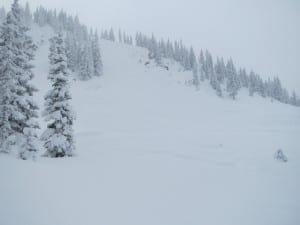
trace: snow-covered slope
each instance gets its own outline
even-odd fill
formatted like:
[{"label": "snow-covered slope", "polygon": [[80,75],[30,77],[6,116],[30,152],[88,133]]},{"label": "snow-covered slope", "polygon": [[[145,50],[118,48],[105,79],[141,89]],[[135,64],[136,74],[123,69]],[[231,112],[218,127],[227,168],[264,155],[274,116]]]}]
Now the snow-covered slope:
[{"label": "snow-covered slope", "polygon": [[[104,77],[86,82],[73,81],[72,93],[74,106],[78,118],[76,122],[77,157],[60,159],[38,158],[36,162],[19,160],[9,156],[0,156],[0,225],[97,225],[101,224],[118,225],[197,225],[201,224],[214,225],[295,225],[300,224],[300,197],[298,193],[300,186],[300,109],[257,97],[251,98],[245,93],[239,95],[237,101],[218,98],[208,86],[202,85],[199,92],[183,84],[192,77],[189,72],[180,72],[180,66],[169,62],[169,70],[156,66],[152,63],[145,65],[147,61],[147,52],[143,49],[102,40],[101,44],[104,67]],[[46,79],[48,68],[48,39],[53,32],[48,28],[38,28],[33,32],[39,47],[36,58],[35,81],[40,90],[37,98],[42,108],[44,93],[50,88]],[[289,159],[288,163],[282,163],[275,160],[273,155],[280,147]],[[41,118],[42,128],[46,126]]]}]

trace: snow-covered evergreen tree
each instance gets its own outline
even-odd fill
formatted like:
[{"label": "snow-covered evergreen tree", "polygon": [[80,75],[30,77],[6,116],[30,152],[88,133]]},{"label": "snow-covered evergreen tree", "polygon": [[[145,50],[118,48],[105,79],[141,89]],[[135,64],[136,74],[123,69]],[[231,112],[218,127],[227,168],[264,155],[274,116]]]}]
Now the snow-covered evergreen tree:
[{"label": "snow-covered evergreen tree", "polygon": [[149,50],[149,57],[150,59],[154,59],[157,64],[160,64],[161,62],[161,53],[156,39],[153,34],[149,44],[150,49]]},{"label": "snow-covered evergreen tree", "polygon": [[187,58],[188,62],[187,63],[187,67],[189,67],[189,69],[187,68],[189,70],[193,70],[193,69],[197,63],[196,57],[195,54],[193,47],[191,47],[189,53],[189,54]]},{"label": "snow-covered evergreen tree", "polygon": [[196,90],[199,90],[200,83],[199,79],[198,70],[198,66],[195,64],[192,71],[193,73],[193,77],[192,84],[195,86]]},{"label": "snow-covered evergreen tree", "polygon": [[297,106],[298,102],[298,98],[294,90],[292,93],[292,96],[290,98],[290,104],[293,104],[291,105]]},{"label": "snow-covered evergreen tree", "polygon": [[79,57],[78,44],[74,36],[71,32],[67,32],[65,39],[65,44],[67,60],[68,67],[71,71],[75,72],[78,68],[79,61]]},{"label": "snow-covered evergreen tree", "polygon": [[103,31],[102,29],[101,35],[101,39],[108,40],[110,40],[109,34],[110,33],[106,30]]},{"label": "snow-covered evergreen tree", "polygon": [[92,47],[92,54],[93,60],[94,72],[94,76],[100,76],[102,75],[103,67],[101,55],[100,51],[99,42],[99,37],[97,31],[96,33],[92,35],[91,39]]},{"label": "snow-covered evergreen tree", "polygon": [[231,98],[235,99],[239,89],[239,85],[237,75],[237,73],[232,60],[230,59],[227,64],[226,67],[226,74],[227,82],[226,86],[227,90],[228,93]]},{"label": "snow-covered evergreen tree", "polygon": [[218,56],[217,61],[214,67],[215,74],[217,79],[219,83],[219,84],[223,84],[225,79],[226,69],[226,68],[223,58],[220,59]]},{"label": "snow-covered evergreen tree", "polygon": [[210,76],[210,83],[211,87],[215,90],[217,95],[220,97],[222,97],[223,93],[222,95],[222,91],[220,83],[217,78],[216,74],[213,70]]},{"label": "snow-covered evergreen tree", "polygon": [[[119,43],[122,43],[123,42],[122,33],[120,29],[119,29],[118,33],[118,37]],[[125,41],[124,40],[124,42],[125,42]]]},{"label": "snow-covered evergreen tree", "polygon": [[26,2],[24,13],[24,18],[25,22],[24,20],[26,26],[30,26],[32,22],[32,15],[29,4],[30,3]]},{"label": "snow-covered evergreen tree", "polygon": [[0,152],[5,153],[9,153],[11,149],[11,145],[13,144],[14,140],[14,132],[11,125],[11,119],[15,114],[15,106],[11,104],[12,100],[15,97],[13,91],[13,87],[14,87],[12,75],[15,73],[14,69],[10,63],[4,64],[2,63],[6,63],[3,57],[7,56],[7,52],[4,52],[4,48],[0,47],[1,51],[0,66]]},{"label": "snow-covered evergreen tree", "polygon": [[214,65],[212,56],[206,49],[205,56],[205,71],[206,79],[210,80],[211,76],[213,76],[214,70],[214,66],[212,65]]},{"label": "snow-covered evergreen tree", "polygon": [[49,157],[58,157],[73,156],[75,149],[73,131],[73,123],[75,116],[72,108],[70,105],[71,95],[69,89],[69,74],[67,66],[64,44],[62,34],[58,35],[49,40],[51,44],[49,57],[50,63],[50,70],[48,78],[52,84],[52,88],[45,97],[45,108],[43,115],[48,123],[46,131],[43,133],[42,138],[46,151],[45,155]]},{"label": "snow-covered evergreen tree", "polygon": [[253,96],[253,95],[256,91],[256,76],[254,72],[252,70],[249,75],[248,88],[249,86],[249,95],[252,96]]},{"label": "snow-covered evergreen tree", "polygon": [[[8,137],[7,134],[9,135],[8,141],[10,145],[18,146],[20,150],[19,154],[22,159],[34,158],[35,155],[38,149],[36,129],[39,128],[37,121],[34,119],[38,117],[37,109],[38,109],[37,105],[33,100],[33,95],[37,90],[30,82],[33,78],[32,66],[30,62],[33,60],[34,54],[36,47],[33,43],[31,37],[27,35],[28,28],[23,25],[21,8],[19,7],[18,0],[15,0],[4,24],[2,28],[1,43],[1,49],[4,56],[1,60],[0,65],[2,78],[1,83],[3,95],[1,98],[1,126],[4,126],[5,134],[1,136]],[[10,129],[9,133],[6,132]]]},{"label": "snow-covered evergreen tree", "polygon": [[211,87],[215,90],[217,95],[220,97],[222,96],[222,91],[219,80],[218,79],[217,75],[215,71],[213,60],[211,55],[207,50],[206,53],[205,68],[206,79],[209,79]]},{"label": "snow-covered evergreen tree", "polygon": [[95,70],[93,57],[92,50],[90,45],[91,44],[87,42],[82,46],[81,50],[79,66],[79,79],[83,81],[86,81],[90,79],[94,76],[94,72]]},{"label": "snow-covered evergreen tree", "polygon": [[170,40],[168,39],[166,46],[166,56],[167,58],[174,59],[174,49],[172,44]]},{"label": "snow-covered evergreen tree", "polygon": [[191,66],[193,69],[192,68],[193,77],[192,84],[195,86],[196,90],[199,90],[199,84],[200,86],[198,71],[198,66],[197,61],[193,48],[191,48],[190,51],[190,62]]},{"label": "snow-covered evergreen tree", "polygon": [[199,70],[200,78],[202,82],[206,79],[205,70],[205,59],[203,51],[201,50],[199,58]]},{"label": "snow-covered evergreen tree", "polygon": [[108,40],[109,39],[111,41],[115,42],[115,35],[113,29],[111,28],[109,32]]},{"label": "snow-covered evergreen tree", "polygon": [[239,71],[239,75],[241,82],[241,86],[245,88],[248,88],[249,86],[249,79],[247,73],[245,69],[240,69]]},{"label": "snow-covered evergreen tree", "polygon": [[266,97],[266,92],[265,88],[264,83],[261,77],[257,75],[257,91],[260,96],[265,97]]},{"label": "snow-covered evergreen tree", "polygon": [[13,17],[12,13],[8,13],[6,20],[1,28],[0,37],[0,151],[2,152],[9,153],[15,138],[15,133],[12,126],[12,120],[19,116],[16,105],[12,103],[14,103],[17,96],[15,89],[16,75],[19,71],[19,68],[16,67],[14,63],[17,57],[18,51],[17,46],[15,42],[15,35],[16,27],[14,23],[15,21]]},{"label": "snow-covered evergreen tree", "polygon": [[[34,94],[38,89],[32,85],[31,81],[34,77],[32,70],[34,66],[30,63],[34,58],[34,54],[36,47],[33,42],[32,38],[25,33],[24,36],[23,48],[25,59],[23,66],[24,73],[20,75],[19,81],[20,85],[24,88],[23,97],[25,103],[18,105],[23,112],[25,117],[23,121],[22,128],[23,136],[24,136],[22,145],[20,153],[20,158],[25,159],[35,157],[35,155],[38,150],[38,140],[37,129],[40,128],[36,118],[38,118],[38,110],[39,108],[33,98]],[[25,27],[25,32],[29,31]]]},{"label": "snow-covered evergreen tree", "polygon": [[279,101],[283,101],[284,100],[283,97],[283,90],[281,82],[278,77],[275,77],[272,83],[272,97],[277,100]]}]

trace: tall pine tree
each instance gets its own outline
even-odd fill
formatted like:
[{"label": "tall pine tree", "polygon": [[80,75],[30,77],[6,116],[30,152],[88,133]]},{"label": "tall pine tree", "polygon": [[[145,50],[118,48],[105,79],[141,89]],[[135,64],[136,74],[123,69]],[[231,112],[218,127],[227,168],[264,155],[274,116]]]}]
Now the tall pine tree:
[{"label": "tall pine tree", "polygon": [[227,90],[228,93],[231,98],[235,99],[239,89],[239,84],[236,70],[232,60],[230,59],[227,64],[226,67],[226,74],[227,82],[226,86]]},{"label": "tall pine tree", "polygon": [[91,38],[92,38],[91,43],[92,41],[92,52],[93,60],[94,72],[94,76],[101,76],[103,71],[102,72],[103,68],[102,60],[101,56],[99,44],[99,37],[97,32],[94,33],[96,34],[93,34]]},{"label": "tall pine tree", "polygon": [[12,119],[18,116],[17,107],[13,103],[17,96],[15,92],[15,77],[19,69],[15,65],[14,61],[16,60],[18,51],[17,47],[15,43],[15,35],[16,27],[15,27],[13,15],[9,12],[7,16],[6,20],[1,28],[0,37],[0,101],[0,151],[5,153],[9,153],[14,139],[15,133],[12,127]]},{"label": "tall pine tree", "polygon": [[58,157],[73,156],[75,149],[73,131],[73,123],[75,116],[71,106],[70,105],[71,95],[69,89],[69,71],[68,73],[64,44],[63,39],[61,34],[50,39],[50,51],[49,58],[51,67],[48,78],[52,84],[52,88],[45,97],[45,108],[43,115],[48,123],[46,131],[43,133],[42,138],[46,151],[45,155],[49,157]]},{"label": "tall pine tree", "polygon": [[39,128],[37,121],[35,120],[38,116],[37,110],[38,110],[37,104],[33,100],[33,94],[38,90],[30,83],[34,76],[32,70],[33,66],[29,63],[33,60],[34,54],[36,47],[33,43],[31,37],[27,35],[28,29],[23,24],[22,17],[22,13],[17,0],[15,0],[4,24],[2,28],[1,42],[2,54],[0,65],[1,71],[1,87],[3,87],[3,95],[1,98],[1,116],[0,129],[4,129],[3,137],[7,137],[7,140],[1,141],[1,145],[6,147],[3,151],[10,151],[10,146],[14,145],[20,149],[19,154],[22,159],[34,158],[38,148],[36,129]]}]

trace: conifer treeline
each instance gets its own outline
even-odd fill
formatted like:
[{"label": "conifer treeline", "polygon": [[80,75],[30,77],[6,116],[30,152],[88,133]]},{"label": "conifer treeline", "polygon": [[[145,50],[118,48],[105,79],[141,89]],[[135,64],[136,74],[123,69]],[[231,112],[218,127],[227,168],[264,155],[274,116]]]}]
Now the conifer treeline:
[{"label": "conifer treeline", "polygon": [[201,81],[208,81],[218,96],[222,97],[226,94],[235,99],[240,89],[244,88],[248,89],[250,97],[257,94],[263,97],[268,97],[279,101],[283,103],[300,106],[300,100],[294,91],[293,91],[291,95],[288,93],[287,89],[282,86],[280,79],[276,77],[272,79],[263,80],[261,76],[252,71],[248,72],[243,68],[237,68],[234,64],[232,58],[226,61],[222,58],[219,57],[214,61],[210,52],[201,50],[197,58],[193,47],[187,48],[182,41],[176,41],[173,43],[169,40],[165,41],[163,39],[159,41],[152,35],[151,37],[144,35],[141,33],[137,33],[135,38],[137,46],[147,48],[149,51],[149,57],[155,60],[156,63],[161,64],[163,58],[173,59],[175,61],[181,64],[184,69],[193,71],[193,79],[191,82],[198,89]]},{"label": "conifer treeline", "polygon": [[86,26],[81,24],[77,16],[73,17],[68,15],[63,11],[58,12],[55,10],[48,10],[42,7],[38,7],[33,14],[33,21],[41,26],[50,25],[56,32],[63,31],[65,34],[65,40],[64,40],[66,49],[67,57],[68,68],[77,73],[80,80],[88,80],[95,76],[101,76],[103,67],[100,50],[99,43],[99,37],[97,31],[89,30]]},{"label": "conifer treeline", "polygon": [[[162,59],[165,58],[171,59],[181,64],[184,69],[193,71],[193,78],[191,82],[198,90],[201,82],[208,81],[218,96],[222,97],[227,95],[234,99],[242,88],[246,88],[251,96],[255,94],[277,100],[283,103],[300,106],[300,100],[294,91],[290,94],[283,86],[279,78],[275,77],[272,79],[263,80],[262,77],[253,71],[248,72],[243,68],[237,68],[234,64],[232,59],[225,60],[221,57],[213,58],[209,51],[203,51],[202,49],[198,55],[192,47],[188,48],[180,41],[171,42],[170,40],[157,40],[154,35],[148,36],[138,32],[135,37],[135,45],[149,50],[149,58],[153,59],[158,64],[163,64]],[[65,39],[68,63],[68,67],[74,72],[77,72],[80,80],[87,80],[95,76],[100,76],[102,73],[102,63],[98,40],[99,38],[97,32],[88,31],[87,27],[80,23],[78,17],[68,16],[64,11],[49,10],[39,7],[32,15],[27,4],[24,10],[24,16],[27,23],[34,21],[41,26],[49,25],[57,31],[64,30],[66,33]],[[133,37],[119,30],[117,36],[112,28],[101,32],[101,39],[113,41],[118,41],[125,44],[134,45]],[[0,20],[5,17],[5,10],[3,7],[0,11]]]},{"label": "conifer treeline", "polygon": [[[123,33],[120,29],[118,32],[118,42],[130,45],[134,45],[132,36],[127,34],[123,31]],[[102,30],[101,33],[101,39],[106,40],[113,41],[113,42],[117,41],[117,39],[115,35],[114,30],[112,28],[109,30]]]},{"label": "conifer treeline", "polygon": [[[178,41],[172,42],[169,40],[166,41],[162,39],[158,41],[153,34],[151,37],[138,32],[135,37],[135,46],[142,47],[148,49],[149,53],[149,58],[154,60],[160,66],[163,62],[163,58],[171,59],[179,63],[184,69],[193,73],[193,78],[190,83],[194,85],[198,90],[201,83],[202,82],[208,81],[219,97],[227,95],[234,99],[235,99],[239,91],[243,88],[247,89],[251,97],[255,94],[277,100],[283,103],[290,104],[296,106],[300,106],[300,100],[294,91],[290,95],[286,88],[283,87],[279,78],[275,77],[272,79],[263,80],[260,75],[259,75],[253,71],[248,72],[243,68],[237,68],[234,64],[232,58],[226,61],[221,57],[217,57],[215,62],[209,50],[201,50],[197,58],[194,48],[193,47],[187,48],[182,41]],[[133,37],[119,31],[119,42],[131,45],[133,44]],[[113,29],[102,31],[101,38],[107,40],[116,41],[115,35]]]}]

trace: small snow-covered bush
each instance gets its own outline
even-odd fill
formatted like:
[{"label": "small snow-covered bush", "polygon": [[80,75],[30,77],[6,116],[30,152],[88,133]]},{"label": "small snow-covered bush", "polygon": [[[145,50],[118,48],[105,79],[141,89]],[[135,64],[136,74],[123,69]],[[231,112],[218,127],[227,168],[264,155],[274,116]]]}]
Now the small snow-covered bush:
[{"label": "small snow-covered bush", "polygon": [[288,160],[288,159],[281,149],[279,149],[275,154],[275,159],[281,162],[287,162]]}]

